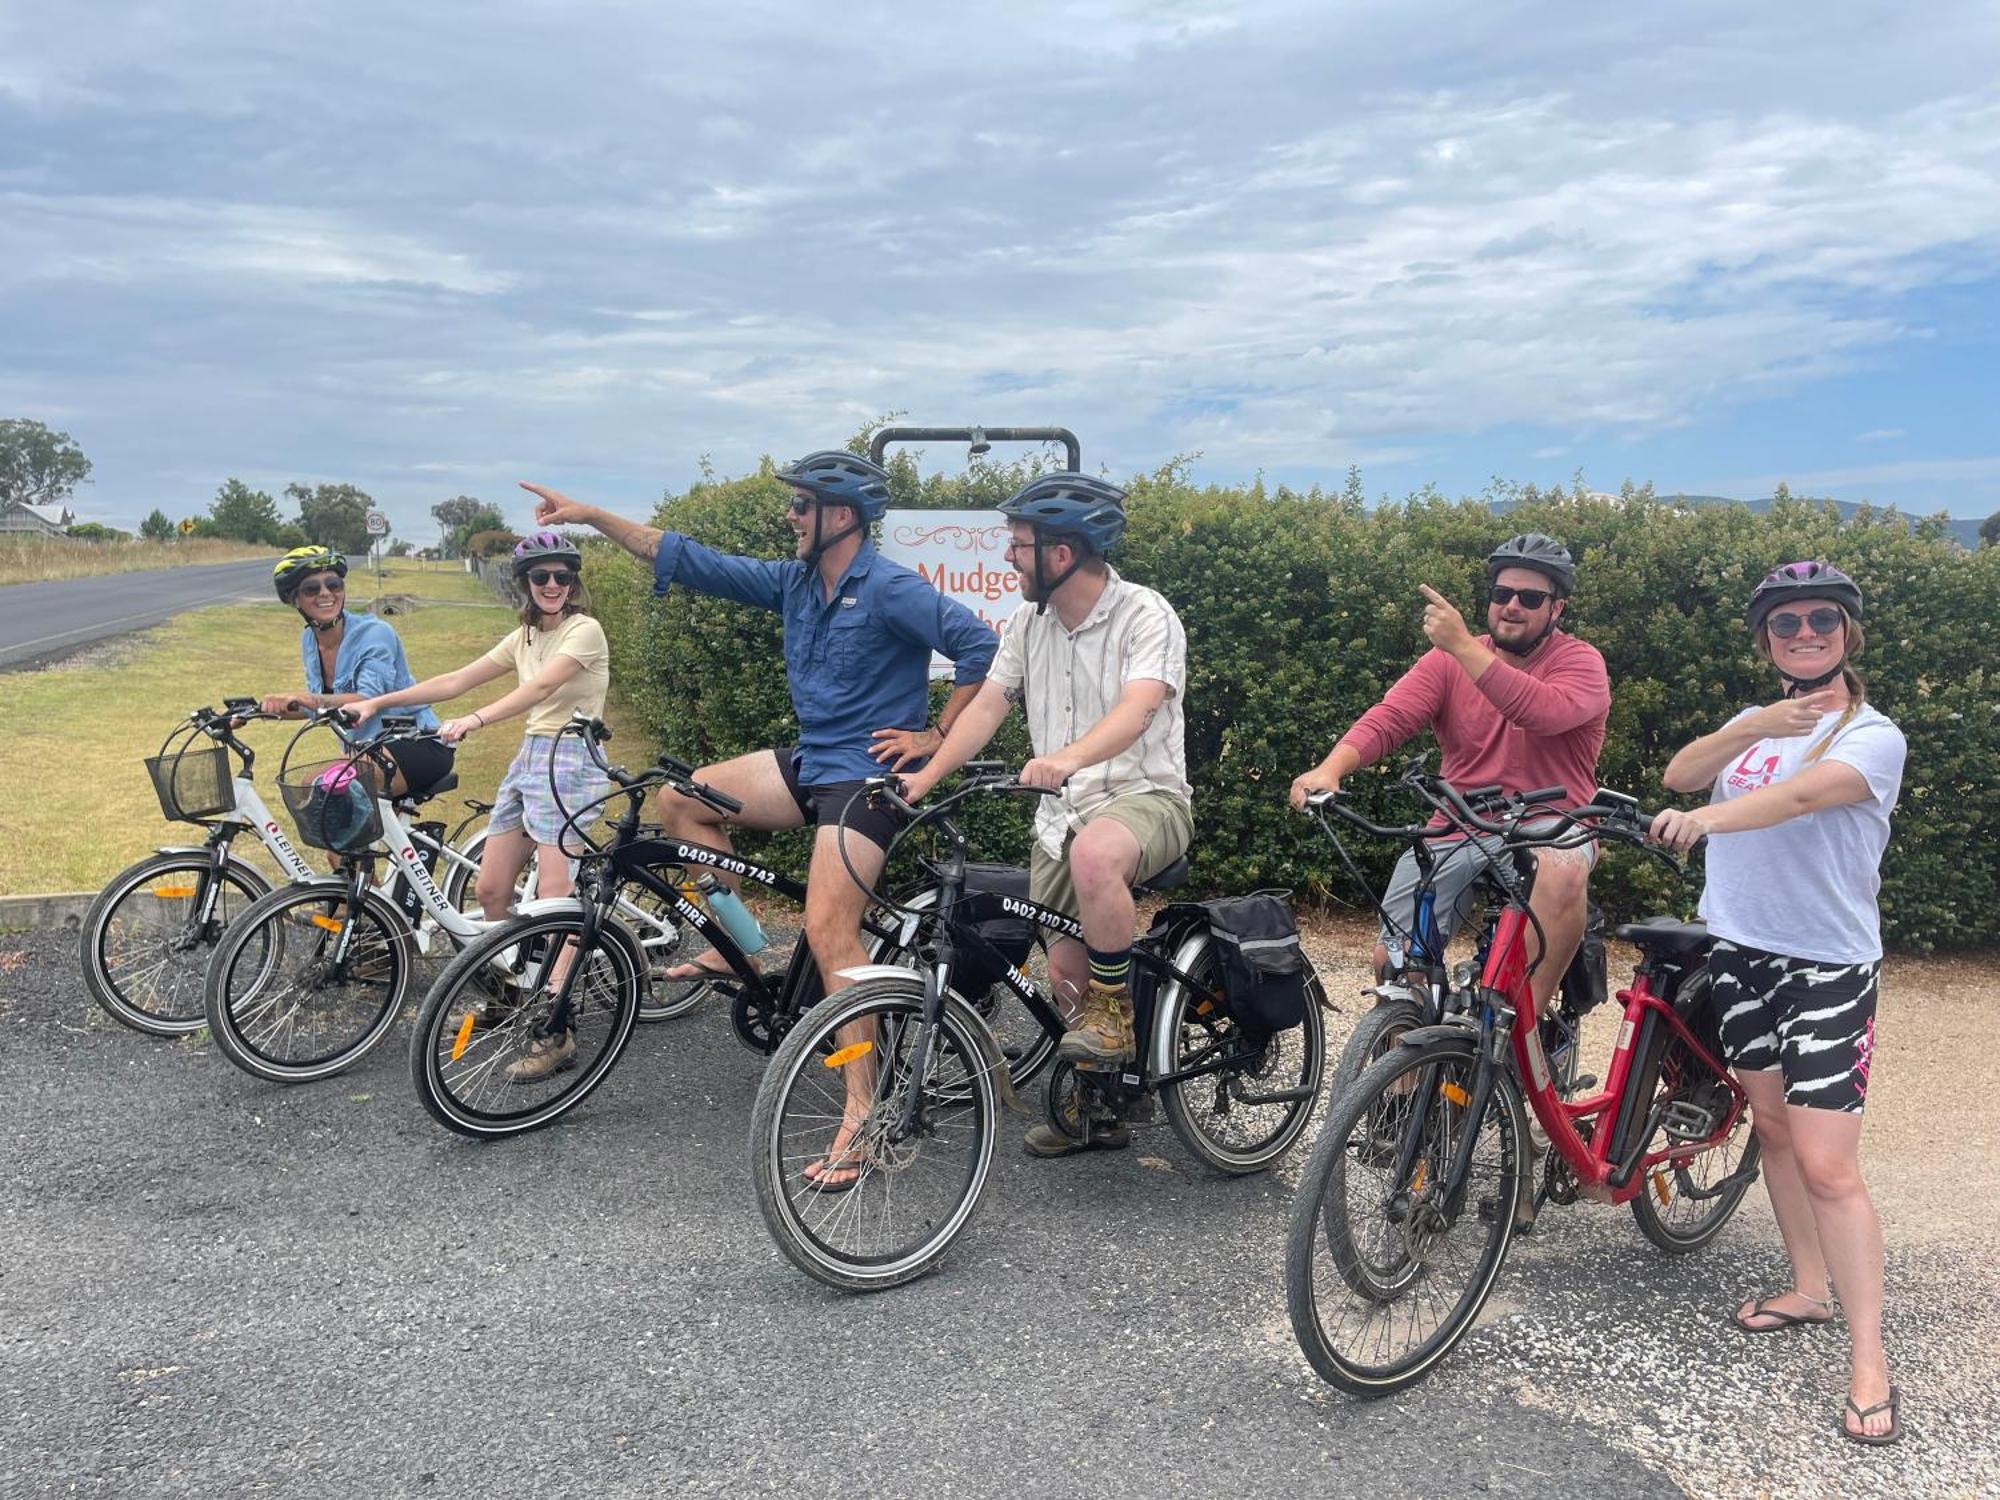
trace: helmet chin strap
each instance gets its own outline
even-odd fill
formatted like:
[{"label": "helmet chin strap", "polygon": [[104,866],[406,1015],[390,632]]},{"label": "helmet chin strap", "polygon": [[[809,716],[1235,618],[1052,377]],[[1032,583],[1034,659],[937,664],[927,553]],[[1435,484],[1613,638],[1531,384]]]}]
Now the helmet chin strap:
[{"label": "helmet chin strap", "polygon": [[808,575],[815,571],[821,558],[827,551],[847,538],[863,530],[863,523],[858,520],[844,528],[831,537],[823,537],[822,530],[824,505],[816,499],[812,503],[813,527],[812,539],[807,555],[800,561]]},{"label": "helmet chin strap", "polygon": [[338,611],[329,619],[323,622],[315,619],[301,607],[300,612],[307,625],[317,633],[325,633],[332,630],[341,624],[344,618],[344,611]]},{"label": "helmet chin strap", "polygon": [[1082,555],[1076,555],[1070,566],[1051,583],[1046,580],[1044,562],[1044,539],[1040,528],[1036,526],[1034,551],[1035,585],[1037,596],[1037,615],[1046,614],[1053,593],[1072,577],[1084,563],[1085,559]]},{"label": "helmet chin strap", "polygon": [[1796,697],[1814,691],[1830,682],[1845,670],[1844,658],[1827,672],[1811,678],[1799,678],[1779,667],[1779,672],[1787,685],[1786,698]]}]

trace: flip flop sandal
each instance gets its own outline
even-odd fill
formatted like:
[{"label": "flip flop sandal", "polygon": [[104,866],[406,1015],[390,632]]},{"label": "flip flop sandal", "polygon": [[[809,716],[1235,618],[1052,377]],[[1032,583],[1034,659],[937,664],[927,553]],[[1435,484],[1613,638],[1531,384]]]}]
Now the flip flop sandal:
[{"label": "flip flop sandal", "polygon": [[1888,1398],[1865,1409],[1858,1407],[1850,1396],[1846,1403],[1846,1410],[1853,1413],[1857,1420],[1863,1422],[1886,1408],[1891,1413],[1891,1424],[1885,1432],[1877,1434],[1856,1431],[1848,1426],[1844,1414],[1838,1425],[1843,1435],[1851,1441],[1869,1446],[1885,1446],[1899,1441],[1902,1435],[1900,1419],[1900,1389],[1892,1384]]},{"label": "flip flop sandal", "polygon": [[[821,1169],[817,1175],[809,1175],[802,1169],[800,1174],[808,1189],[821,1194],[837,1194],[849,1191],[858,1185],[867,1164],[865,1159],[831,1164],[826,1156],[811,1164]],[[827,1178],[828,1173],[852,1173],[844,1180],[834,1181]]]},{"label": "flip flop sandal", "polygon": [[[1780,1332],[1796,1327],[1831,1323],[1834,1319],[1831,1312],[1824,1316],[1795,1315],[1771,1308],[1768,1304],[1778,1298],[1757,1299],[1747,1313],[1733,1314],[1731,1320],[1739,1331],[1748,1335],[1760,1335]],[[1763,1318],[1778,1320],[1763,1326],[1755,1326],[1747,1319]]]}]

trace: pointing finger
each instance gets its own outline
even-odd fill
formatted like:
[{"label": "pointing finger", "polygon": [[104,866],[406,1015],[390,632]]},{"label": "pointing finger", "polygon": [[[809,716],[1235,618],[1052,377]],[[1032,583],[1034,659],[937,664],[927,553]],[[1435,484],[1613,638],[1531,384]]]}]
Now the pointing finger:
[{"label": "pointing finger", "polygon": [[1420,591],[1425,598],[1435,604],[1448,606],[1448,601],[1435,590],[1428,585],[1419,585]]}]

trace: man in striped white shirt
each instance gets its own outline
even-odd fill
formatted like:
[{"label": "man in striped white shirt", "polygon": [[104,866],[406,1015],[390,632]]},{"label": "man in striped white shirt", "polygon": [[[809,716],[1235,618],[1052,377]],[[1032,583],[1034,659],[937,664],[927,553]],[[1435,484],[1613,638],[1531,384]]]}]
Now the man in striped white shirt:
[{"label": "man in striped white shirt", "polygon": [[[1059,472],[1031,481],[1000,507],[1011,524],[1009,560],[1022,577],[1023,603],[1007,624],[985,682],[926,767],[906,778],[906,797],[913,802],[979,752],[1017,702],[1026,709],[1034,757],[1019,772],[1022,783],[1060,790],[1038,804],[1030,886],[1032,900],[1079,918],[1085,942],[1058,937],[1048,951],[1052,989],[1070,1024],[1058,1053],[1082,1068],[1114,1069],[1135,1055],[1129,977],[1136,912],[1131,888],[1185,855],[1193,834],[1184,742],[1185,633],[1173,608],[1155,591],[1122,579],[1106,560],[1125,530],[1124,491],[1090,476]],[[1036,1155],[1064,1155],[1087,1147],[1076,1137],[1041,1124],[1028,1133],[1028,1149]],[[1122,1120],[1093,1125],[1089,1146],[1118,1148],[1130,1141]]]}]

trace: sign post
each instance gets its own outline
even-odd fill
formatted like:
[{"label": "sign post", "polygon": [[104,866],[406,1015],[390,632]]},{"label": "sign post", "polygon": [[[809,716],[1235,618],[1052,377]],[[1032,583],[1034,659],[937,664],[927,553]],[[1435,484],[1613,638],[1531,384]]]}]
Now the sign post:
[{"label": "sign post", "polygon": [[373,555],[376,578],[376,591],[378,598],[383,591],[382,540],[389,532],[389,521],[383,512],[371,509],[366,513],[365,524]]},{"label": "sign post", "polygon": [[[998,633],[1020,602],[1020,577],[1004,557],[1010,528],[995,509],[968,510],[891,509],[882,523],[880,549],[882,555],[917,571],[938,590],[968,607]],[[943,657],[934,655],[931,665],[932,676],[950,675],[952,667]]]}]

